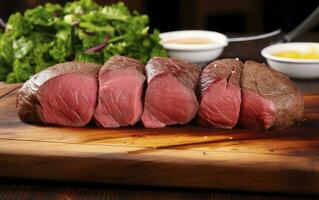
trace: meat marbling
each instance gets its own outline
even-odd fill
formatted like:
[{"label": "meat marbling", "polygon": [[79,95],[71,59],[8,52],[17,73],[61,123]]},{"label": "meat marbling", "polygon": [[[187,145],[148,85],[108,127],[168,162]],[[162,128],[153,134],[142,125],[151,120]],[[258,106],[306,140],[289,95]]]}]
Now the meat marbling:
[{"label": "meat marbling", "polygon": [[18,92],[17,99],[17,103],[18,113],[22,122],[52,124],[67,126],[83,126],[89,123],[92,117],[96,104],[98,85],[97,77],[100,67],[99,65],[75,61],[58,64],[48,68],[31,77],[22,87]]},{"label": "meat marbling", "polygon": [[201,125],[215,128],[230,129],[234,127],[237,123],[239,117],[241,102],[241,90],[239,85],[242,62],[238,60],[234,59],[221,59],[213,62],[206,66],[202,72],[200,78],[198,89],[199,94],[200,98],[200,105],[198,115],[197,123]]},{"label": "meat marbling", "polygon": [[154,57],[146,64],[146,73],[148,86],[147,87],[144,102],[144,110],[141,119],[145,127],[154,128],[164,127],[168,125],[181,124],[185,124],[191,121],[196,116],[198,109],[198,104],[195,89],[198,83],[200,72],[200,68],[196,65],[183,60],[181,60],[174,58],[168,58]]},{"label": "meat marbling", "polygon": [[143,110],[142,97],[144,83],[146,78],[143,73],[144,69],[144,65],[138,61],[134,59],[122,56],[114,56],[107,61],[102,68],[99,74],[99,87],[98,104],[94,114],[94,117],[98,124],[102,125],[104,127],[116,127],[132,125],[139,121]]}]

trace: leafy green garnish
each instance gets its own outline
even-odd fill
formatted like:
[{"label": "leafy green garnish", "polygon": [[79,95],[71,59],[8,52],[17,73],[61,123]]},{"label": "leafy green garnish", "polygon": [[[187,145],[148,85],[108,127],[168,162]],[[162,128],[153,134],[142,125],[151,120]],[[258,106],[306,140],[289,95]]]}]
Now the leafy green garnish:
[{"label": "leafy green garnish", "polygon": [[26,11],[23,15],[19,13],[12,14],[9,19],[4,33],[0,31],[0,80],[5,80],[8,82],[22,82],[28,79],[32,75],[56,63],[74,60],[78,60],[99,63],[103,63],[109,58],[114,55],[126,55],[140,60],[145,63],[153,56],[167,56],[166,52],[163,47],[159,44],[159,31],[149,32],[149,20],[147,15],[141,15],[135,11],[131,12],[122,2],[108,6],[100,6],[92,0],[81,0],[73,2],[67,3],[64,7],[58,4],[53,4],[49,3],[43,6],[38,6],[32,9]]}]

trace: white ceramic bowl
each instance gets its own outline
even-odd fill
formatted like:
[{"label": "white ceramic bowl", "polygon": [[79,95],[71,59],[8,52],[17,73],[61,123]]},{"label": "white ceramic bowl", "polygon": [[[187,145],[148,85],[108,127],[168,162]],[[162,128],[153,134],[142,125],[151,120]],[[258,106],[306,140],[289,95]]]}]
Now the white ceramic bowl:
[{"label": "white ceramic bowl", "polygon": [[306,51],[313,47],[319,52],[319,43],[291,42],[293,43],[282,43],[269,46],[265,48],[261,51],[262,56],[266,58],[268,65],[275,69],[284,73],[293,78],[308,79],[319,78],[319,59],[297,59],[285,58],[274,56],[271,54],[278,52],[286,50]]},{"label": "white ceramic bowl", "polygon": [[[205,64],[219,57],[222,52],[224,48],[228,43],[227,37],[220,33],[211,31],[191,30],[186,30],[184,31],[177,31],[162,33],[160,35],[161,43],[168,52],[169,56],[184,59],[194,63],[201,64]],[[181,39],[183,38],[207,38],[213,41],[213,43],[203,44],[184,44],[166,43],[166,41],[174,39]]]}]

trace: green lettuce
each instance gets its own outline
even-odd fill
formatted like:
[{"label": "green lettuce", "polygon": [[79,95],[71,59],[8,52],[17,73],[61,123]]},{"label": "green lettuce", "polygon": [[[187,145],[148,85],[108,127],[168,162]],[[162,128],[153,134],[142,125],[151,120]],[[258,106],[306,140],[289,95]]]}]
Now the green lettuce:
[{"label": "green lettuce", "polygon": [[64,6],[50,3],[27,10],[24,14],[18,13],[12,14],[8,20],[6,28],[4,32],[0,32],[0,80],[10,82],[24,82],[34,74],[56,63],[77,60],[98,63],[102,63],[114,55],[126,55],[140,60],[145,63],[153,56],[167,56],[166,52],[159,42],[159,31],[155,30],[151,32],[149,30],[149,20],[147,15],[141,15],[135,11],[132,12],[122,3],[106,6],[100,6],[91,0],[78,0],[80,1],[69,2]]}]

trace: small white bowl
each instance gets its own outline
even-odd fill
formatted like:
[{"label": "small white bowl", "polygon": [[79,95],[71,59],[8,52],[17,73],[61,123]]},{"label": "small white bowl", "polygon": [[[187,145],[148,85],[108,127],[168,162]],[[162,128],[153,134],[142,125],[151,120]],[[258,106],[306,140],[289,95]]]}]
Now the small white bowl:
[{"label": "small white bowl", "polygon": [[285,58],[273,56],[274,53],[287,50],[306,51],[310,48],[315,47],[319,52],[319,43],[301,42],[293,42],[291,43],[282,43],[269,46],[265,48],[261,51],[262,56],[266,58],[268,65],[275,69],[284,73],[293,78],[308,79],[319,78],[319,59],[299,59]]},{"label": "small white bowl", "polygon": [[[162,33],[160,34],[161,42],[163,46],[168,52],[169,56],[184,59],[194,63],[201,64],[205,64],[219,57],[222,52],[224,48],[228,43],[227,37],[220,33],[211,31],[191,30],[187,30],[183,31],[177,31]],[[205,38],[209,39],[213,41],[213,43],[203,44],[184,44],[166,43],[166,41],[174,39],[181,39],[184,38]]]}]

